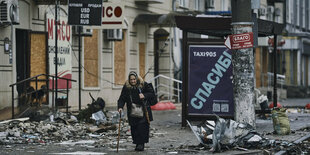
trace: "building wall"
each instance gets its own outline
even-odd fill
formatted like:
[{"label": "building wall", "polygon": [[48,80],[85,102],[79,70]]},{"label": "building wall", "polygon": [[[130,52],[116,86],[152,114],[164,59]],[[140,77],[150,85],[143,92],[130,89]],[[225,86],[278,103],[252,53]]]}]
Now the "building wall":
[{"label": "building wall", "polygon": [[[123,84],[127,78],[127,74],[131,71],[136,71],[141,75],[147,73],[144,80],[148,80],[154,77],[154,48],[154,32],[159,29],[163,29],[169,33],[172,38],[172,29],[165,27],[150,27],[147,23],[143,25],[134,25],[133,22],[139,14],[169,14],[172,10],[173,0],[165,0],[159,4],[149,4],[143,5],[135,3],[135,0],[124,0],[121,2],[125,4],[125,19],[126,27],[123,32],[125,32],[125,40],[121,45],[115,41],[110,41],[106,39],[106,31],[99,29],[93,32],[94,36],[82,39],[82,66],[88,69],[86,70],[82,68],[82,90],[81,94],[82,104],[82,108],[91,102],[90,93],[96,98],[101,97],[105,100],[108,106],[115,106]],[[54,5],[36,5],[33,0],[19,0],[20,16],[20,24],[14,26],[13,36],[15,36],[15,30],[18,29],[30,30],[36,32],[47,32],[46,21],[46,14],[55,10]],[[0,28],[0,76],[2,80],[0,83],[0,109],[11,105],[11,89],[8,85],[16,82],[16,66],[14,52],[16,45],[13,45],[13,63],[9,64],[9,55],[3,53],[3,43],[4,37],[10,38],[11,30],[9,26]],[[165,52],[160,59],[161,73],[173,77],[173,66],[170,55],[174,50],[168,45],[164,50]],[[72,79],[78,80],[78,37],[72,35],[71,55],[72,73]],[[78,82],[73,82],[72,87],[69,92],[69,106],[76,110],[78,106]],[[186,1],[186,7],[180,7],[176,8],[178,12],[187,11],[192,11],[196,12],[200,10],[195,10],[195,1]],[[120,63],[115,57],[117,57],[116,52],[119,48],[123,48],[125,62]],[[117,66],[123,67],[125,73],[121,73],[126,76],[119,80],[116,80],[119,76],[116,71]],[[67,5],[60,5],[61,14],[67,15]],[[201,0],[200,11],[204,12],[204,1]],[[33,44],[43,44],[39,40]],[[13,95],[17,96],[16,87]],[[171,42],[167,44],[171,44],[175,41],[171,38]],[[50,106],[52,102],[50,95]],[[13,44],[16,38],[13,37]],[[63,96],[63,93],[57,96]],[[16,99],[14,104],[17,105]],[[95,73],[91,75],[89,72]],[[138,49],[145,48],[142,50]]]},{"label": "building wall", "polygon": [[307,86],[310,86],[310,58],[308,55],[307,61],[308,63],[306,64],[307,76],[306,74],[307,80]]},{"label": "building wall", "polygon": [[285,83],[288,84],[290,83],[292,77],[290,76],[292,65],[291,67],[290,63],[291,65],[290,52],[291,51],[287,50],[282,51],[284,52],[285,58],[285,68],[286,70],[285,75],[286,79],[285,77]]}]

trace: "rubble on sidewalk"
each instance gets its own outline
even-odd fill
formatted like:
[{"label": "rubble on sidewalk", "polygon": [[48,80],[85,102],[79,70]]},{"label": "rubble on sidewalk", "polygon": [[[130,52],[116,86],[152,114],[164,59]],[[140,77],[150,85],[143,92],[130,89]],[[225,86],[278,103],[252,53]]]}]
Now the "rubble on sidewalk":
[{"label": "rubble on sidewalk", "polygon": [[[49,118],[43,121],[38,122],[29,120],[29,118],[25,118],[9,120],[0,122],[0,145],[4,145],[8,146],[18,144],[34,144],[47,145],[53,143],[61,145],[83,145],[89,147],[108,147],[114,149],[117,136],[118,127],[119,113],[116,111],[110,111],[105,115],[101,112],[93,113],[93,122],[89,123],[81,121],[78,121],[76,117],[70,114],[68,116],[66,113],[58,112],[50,114]],[[121,136],[120,143],[132,142],[130,130],[130,127],[126,118],[122,117],[123,121],[122,120]],[[154,137],[156,129],[150,127],[150,137]]]},{"label": "rubble on sidewalk", "polygon": [[[117,140],[118,124],[120,117],[118,111],[104,111],[105,101],[99,97],[96,100],[90,95],[92,99],[92,103],[87,105],[87,107],[74,115],[65,113],[59,111],[53,112],[49,109],[45,108],[44,111],[40,109],[29,109],[22,115],[30,117],[9,120],[0,122],[0,145],[4,145],[8,146],[18,144],[35,144],[46,145],[50,144],[69,145],[71,146],[76,145],[87,145],[87,147],[109,147],[113,149]],[[132,142],[129,123],[127,119],[122,114],[120,143]],[[150,137],[153,137],[156,129],[150,127]]]}]

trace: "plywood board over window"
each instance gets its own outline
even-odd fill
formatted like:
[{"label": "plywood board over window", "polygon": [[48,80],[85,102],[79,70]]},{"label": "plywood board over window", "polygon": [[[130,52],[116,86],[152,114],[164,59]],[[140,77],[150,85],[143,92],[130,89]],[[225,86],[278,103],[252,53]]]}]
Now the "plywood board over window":
[{"label": "plywood board over window", "polygon": [[123,40],[121,41],[115,41],[114,44],[114,83],[118,84],[122,84],[125,82],[126,78],[126,31],[123,30]]},{"label": "plywood board over window", "polygon": [[84,74],[84,87],[98,87],[99,85],[99,78],[98,60],[99,58],[98,53],[99,49],[98,44],[98,30],[93,30],[93,35],[90,37],[84,37],[84,69],[85,67]]},{"label": "plywood board over window", "polygon": [[309,76],[309,56],[305,56],[305,85],[308,86],[309,82],[308,80],[309,78],[308,74]]},{"label": "plywood board over window", "polygon": [[285,80],[286,84],[290,84],[291,76],[290,74],[292,73],[290,72],[291,68],[290,63],[291,65],[290,56],[290,52],[291,51],[287,50],[285,52],[284,50],[285,60],[285,70],[286,68],[285,76]]},{"label": "plywood board over window", "polygon": [[262,73],[261,75],[262,68],[261,61],[262,63],[261,56],[260,48],[256,48],[255,51],[255,68],[256,82],[256,86],[257,88],[261,87],[262,83],[261,81]]},{"label": "plywood board over window", "polygon": [[145,48],[145,43],[139,43],[139,72],[141,77],[144,78],[145,74],[145,53],[146,49]]},{"label": "plywood board over window", "polygon": [[[30,77],[32,77],[41,74],[46,74],[47,69],[46,68],[47,64],[47,60],[46,58],[47,54],[46,49],[46,33],[39,33],[33,32],[32,34],[31,32],[30,55]],[[41,81],[37,83],[37,88],[40,89],[42,85],[46,85],[46,83],[45,81]],[[31,86],[36,89],[36,84],[35,82],[31,82]],[[46,76],[39,76],[38,79],[46,79]]]},{"label": "plywood board over window", "polygon": [[269,50],[265,48],[264,50],[263,48],[262,61],[262,68],[263,80],[262,78],[263,82],[263,86],[266,87],[268,86],[268,78],[267,74],[268,70],[268,51],[266,50]]}]

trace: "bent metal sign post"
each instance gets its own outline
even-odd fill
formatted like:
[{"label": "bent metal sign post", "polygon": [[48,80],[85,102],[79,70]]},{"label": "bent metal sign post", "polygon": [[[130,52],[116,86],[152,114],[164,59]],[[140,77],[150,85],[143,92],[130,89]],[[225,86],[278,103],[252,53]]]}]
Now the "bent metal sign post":
[{"label": "bent metal sign post", "polygon": [[188,115],[210,115],[215,114],[221,116],[234,116],[233,88],[232,83],[232,52],[224,46],[198,45],[189,45],[189,67],[188,98]]}]

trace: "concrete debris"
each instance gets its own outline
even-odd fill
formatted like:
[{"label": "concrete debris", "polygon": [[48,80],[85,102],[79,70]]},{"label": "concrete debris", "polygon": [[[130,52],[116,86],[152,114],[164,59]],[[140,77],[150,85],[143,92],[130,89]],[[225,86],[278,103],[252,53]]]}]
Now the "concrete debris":
[{"label": "concrete debris", "polygon": [[[43,121],[38,122],[27,119],[18,119],[0,122],[0,145],[4,145],[9,146],[16,144],[38,144],[45,145],[52,144],[66,145],[70,146],[75,145],[81,145],[89,147],[109,147],[113,149],[115,148],[115,144],[114,144],[117,140],[117,124],[116,120],[118,120],[119,116],[117,111],[109,112],[108,113],[111,117],[104,115],[104,113],[99,111],[94,116],[96,122],[101,122],[96,125],[92,123],[78,122],[75,116],[71,115],[68,116],[66,113],[58,112],[50,115],[50,117]],[[126,118],[123,118],[121,131],[120,143],[132,142],[130,130],[130,127]],[[150,137],[156,136],[156,128],[150,128]],[[106,120],[103,123],[102,120]]]}]

